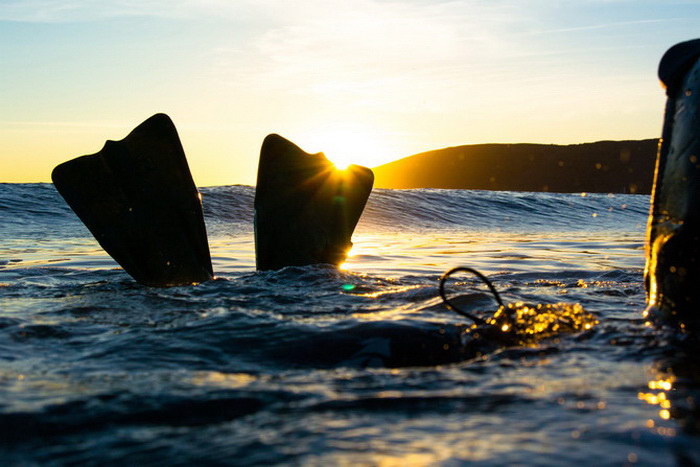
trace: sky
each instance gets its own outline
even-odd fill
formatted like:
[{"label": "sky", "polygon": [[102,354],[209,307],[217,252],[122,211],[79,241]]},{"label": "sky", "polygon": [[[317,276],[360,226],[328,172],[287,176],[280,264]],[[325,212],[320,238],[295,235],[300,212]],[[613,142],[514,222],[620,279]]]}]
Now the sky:
[{"label": "sky", "polygon": [[331,160],[374,166],[423,151],[464,144],[522,142],[567,144],[606,140],[654,138],[660,136],[664,98],[656,73],[660,57],[673,43],[700,37],[700,1],[654,0],[406,0],[289,0],[0,0],[0,182],[49,182],[52,167],[71,158],[100,151],[106,140],[120,140],[147,117],[162,111],[170,116],[177,127],[196,185],[254,184],[261,142],[268,133],[279,133],[309,152],[324,152]]}]

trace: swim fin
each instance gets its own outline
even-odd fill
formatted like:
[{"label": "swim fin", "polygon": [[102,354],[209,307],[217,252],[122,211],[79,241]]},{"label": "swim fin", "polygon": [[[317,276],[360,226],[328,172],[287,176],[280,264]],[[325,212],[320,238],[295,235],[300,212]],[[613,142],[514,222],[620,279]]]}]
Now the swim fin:
[{"label": "swim fin", "polygon": [[663,130],[658,153],[651,207],[647,231],[647,259],[645,274],[648,307],[644,314],[670,321],[681,327],[700,325],[700,317],[697,313],[700,304],[700,39],[675,45],[667,51],[660,63],[659,76],[666,87],[668,97],[666,106]]},{"label": "swim fin", "polygon": [[68,204],[93,234],[102,247],[139,283],[151,286],[175,286],[202,282],[212,278],[213,274],[200,196],[194,183],[174,124],[166,114],[156,114],[138,126],[121,141],[108,141],[98,153],[79,157],[59,165],[52,172],[53,183]]},{"label": "swim fin", "polygon": [[344,170],[338,170],[322,153],[308,154],[291,142],[276,134],[266,136],[261,149],[255,198],[255,223],[256,264],[259,270],[279,269],[286,266],[325,263],[337,265],[344,261],[351,246],[351,237],[372,189],[374,178],[372,171],[365,167],[353,165]]}]

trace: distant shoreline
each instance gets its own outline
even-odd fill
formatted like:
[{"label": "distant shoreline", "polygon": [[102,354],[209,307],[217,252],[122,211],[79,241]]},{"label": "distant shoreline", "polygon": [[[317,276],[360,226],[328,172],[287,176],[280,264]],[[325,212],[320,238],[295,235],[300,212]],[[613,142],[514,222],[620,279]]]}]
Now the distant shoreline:
[{"label": "distant shoreline", "polygon": [[474,189],[487,190],[574,193],[579,192],[651,194],[658,139],[641,140],[607,141],[569,145],[539,144],[522,143],[518,144],[482,144],[457,146],[421,153],[373,168],[375,175],[375,188],[409,189],[413,188]]}]

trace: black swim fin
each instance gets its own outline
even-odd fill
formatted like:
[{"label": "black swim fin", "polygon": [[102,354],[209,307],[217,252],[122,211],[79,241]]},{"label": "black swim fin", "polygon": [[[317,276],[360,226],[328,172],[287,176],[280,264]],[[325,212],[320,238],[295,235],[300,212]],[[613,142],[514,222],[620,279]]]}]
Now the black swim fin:
[{"label": "black swim fin", "polygon": [[289,141],[276,134],[266,136],[261,149],[255,198],[255,235],[257,268],[261,270],[276,269],[293,265],[297,266],[321,263],[338,264],[344,261],[352,244],[350,239],[370,194],[374,179],[372,171],[365,167],[353,165],[344,170],[338,170],[322,153],[308,154]]},{"label": "black swim fin", "polygon": [[654,316],[670,320],[681,327],[691,324],[700,325],[700,222],[700,39],[677,44],[667,51],[660,63],[659,76],[666,87],[668,96],[662,137],[659,147],[647,234],[647,259],[645,274],[648,306],[645,316],[650,313]]},{"label": "black swim fin", "polygon": [[212,278],[213,274],[200,196],[194,183],[174,124],[166,114],[156,114],[137,127],[121,141],[107,141],[99,153],[79,157],[59,165],[52,171],[52,180],[58,191],[107,252],[139,283],[151,286],[175,286],[202,282]]}]

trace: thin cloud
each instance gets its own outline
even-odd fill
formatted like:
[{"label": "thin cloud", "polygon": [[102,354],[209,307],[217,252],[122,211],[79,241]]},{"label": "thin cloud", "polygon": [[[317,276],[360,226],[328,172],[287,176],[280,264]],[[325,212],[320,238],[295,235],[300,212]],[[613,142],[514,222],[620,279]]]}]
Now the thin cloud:
[{"label": "thin cloud", "polygon": [[379,87],[386,88],[387,81],[397,80],[406,82],[428,70],[455,68],[460,69],[466,64],[498,55],[502,58],[525,52],[507,39],[514,23],[524,20],[502,5],[493,9],[478,2],[403,3],[360,0],[349,4],[332,4],[325,2],[302,2],[298,8],[307,9],[303,14],[289,12],[292,18],[263,31],[245,48],[237,44],[229,48],[219,47],[212,55],[222,79],[227,75],[239,85],[247,74],[258,85],[261,79],[271,86],[278,85],[291,90],[299,87],[332,90],[351,86],[363,92]]},{"label": "thin cloud", "polygon": [[235,1],[213,0],[183,0],[177,1],[155,0],[114,0],[107,2],[100,0],[5,0],[0,5],[0,21],[51,23],[95,21],[128,17],[151,17],[193,19],[205,16],[215,17],[228,16],[245,18],[249,10],[264,11],[264,7],[270,1],[239,0]]},{"label": "thin cloud", "polygon": [[436,14],[441,10],[454,19],[476,12],[492,16],[502,10],[500,18],[506,20],[513,12],[513,8],[522,9],[522,5],[512,1],[493,1],[486,4],[478,0],[454,1],[403,1],[361,0],[350,3],[315,0],[298,0],[293,2],[281,0],[114,0],[107,2],[101,0],[3,0],[0,4],[0,21],[35,22],[69,22],[102,20],[114,18],[138,16],[187,19],[192,20],[206,17],[235,19],[255,22],[268,21],[274,24],[302,21],[307,18],[337,17],[341,12],[352,15],[353,11],[375,11],[404,9],[403,14],[411,11],[422,14]]},{"label": "thin cloud", "polygon": [[116,122],[106,122],[84,121],[80,122],[74,121],[73,122],[69,121],[0,121],[0,126],[18,127],[22,128],[33,127],[48,127],[55,128],[59,127],[64,128],[122,128],[125,124]]},{"label": "thin cloud", "polygon": [[571,32],[595,30],[614,28],[643,24],[665,23],[685,21],[685,18],[668,18],[664,19],[651,19],[628,21],[614,22],[601,24],[589,25],[574,27],[554,29],[544,30],[532,32],[529,34],[533,35],[550,34]]}]

